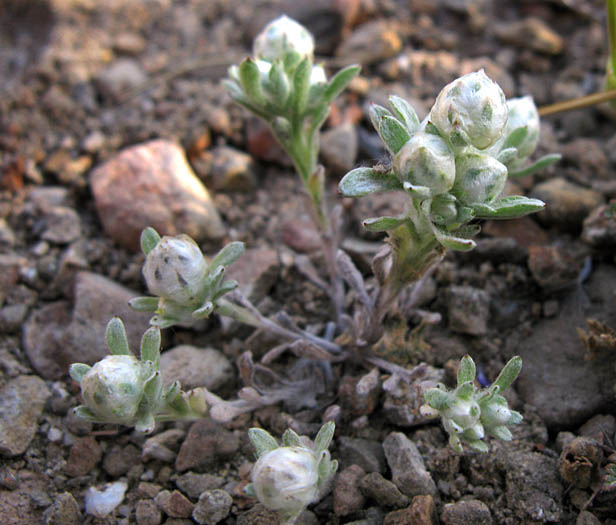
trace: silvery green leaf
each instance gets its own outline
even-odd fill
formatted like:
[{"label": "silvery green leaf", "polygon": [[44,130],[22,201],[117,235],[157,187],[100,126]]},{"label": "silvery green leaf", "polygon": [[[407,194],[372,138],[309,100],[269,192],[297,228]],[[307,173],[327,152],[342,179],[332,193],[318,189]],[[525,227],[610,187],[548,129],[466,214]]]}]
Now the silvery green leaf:
[{"label": "silvery green leaf", "polygon": [[212,299],[215,300],[232,291],[238,287],[238,282],[234,280],[225,281],[218,287],[213,296]]},{"label": "silvery green leaf", "polygon": [[237,260],[245,251],[245,246],[243,242],[235,241],[224,246],[209,263],[210,268],[215,268],[219,266],[227,267],[228,266]]},{"label": "silvery green leaf", "polygon": [[519,356],[513,356],[503,368],[497,378],[491,386],[495,386],[499,387],[499,392],[502,392],[511,385],[520,373],[522,366],[522,358]]},{"label": "silvery green leaf", "polygon": [[452,403],[452,399],[450,395],[445,391],[439,388],[429,388],[424,394],[424,398],[427,404],[431,407],[439,411],[445,410],[450,407]]},{"label": "silvery green leaf", "polygon": [[327,85],[327,87],[324,93],[324,97],[327,102],[333,101],[347,86],[351,81],[360,71],[361,67],[357,65],[351,65],[337,72]]},{"label": "silvery green leaf", "polygon": [[440,244],[446,248],[458,251],[469,251],[476,247],[476,243],[471,239],[455,235],[445,231],[440,228],[435,226],[433,229],[435,236]]},{"label": "silvery green leaf", "polygon": [[143,335],[141,340],[140,353],[141,361],[150,361],[154,364],[156,371],[158,369],[160,357],[161,333],[159,328],[155,327],[150,327]]},{"label": "silvery green leaf", "polygon": [[161,375],[159,371],[156,371],[144,384],[144,397],[148,404],[152,409],[156,408],[158,404],[162,394],[163,384]]},{"label": "silvery green leaf", "polygon": [[157,310],[159,302],[159,297],[154,297],[144,296],[142,297],[137,297],[129,300],[129,305],[135,310],[139,312],[153,312]]},{"label": "silvery green leaf", "polygon": [[287,52],[284,56],[283,61],[283,65],[286,73],[291,74],[294,69],[295,69],[302,59],[302,56],[296,51],[291,50]]},{"label": "silvery green leaf", "polygon": [[[487,453],[488,451],[488,447],[486,443],[479,439],[472,441],[468,441],[468,443],[469,447],[479,452],[483,453]],[[461,446],[459,451],[460,453],[462,451],[462,447]]]},{"label": "silvery green leaf", "polygon": [[120,318],[114,317],[108,324],[106,328],[106,334],[105,334],[107,346],[108,346],[112,355],[131,355],[127,338],[125,328]]},{"label": "silvery green leaf", "polygon": [[335,430],[335,423],[331,421],[324,424],[320,429],[314,441],[314,451],[317,455],[324,451],[327,451],[334,434]]},{"label": "silvery green leaf", "polygon": [[361,167],[353,170],[346,174],[339,184],[339,190],[342,195],[346,197],[360,197],[374,193],[380,193],[388,191],[401,190],[402,186],[398,179],[391,173],[383,173],[375,171],[371,168],[365,167]]},{"label": "silvery green leaf", "polygon": [[420,199],[428,199],[431,194],[430,188],[426,186],[419,185],[415,185],[407,181],[403,182],[403,189],[413,197]]},{"label": "silvery green leaf", "polygon": [[93,422],[99,422],[99,418],[85,405],[81,405],[74,408],[74,413],[79,417],[87,420]]},{"label": "silvery green leaf", "polygon": [[395,217],[383,216],[385,217],[369,218],[364,220],[363,225],[367,230],[375,232],[380,232],[387,231],[393,229],[402,224],[407,220],[405,217]]},{"label": "silvery green leaf", "polygon": [[275,102],[278,106],[284,106],[290,91],[290,87],[288,79],[285,73],[283,64],[278,60],[273,63],[268,75],[268,88],[272,95]]},{"label": "silvery green leaf", "polygon": [[386,115],[381,118],[379,130],[379,134],[382,139],[392,154],[398,153],[403,146],[410,138],[410,133],[401,122],[394,117],[389,115]]},{"label": "silvery green leaf", "polygon": [[164,395],[165,401],[170,404],[173,404],[180,395],[181,393],[181,386],[180,382],[176,380],[176,381],[171,384],[167,389]]},{"label": "silvery green leaf", "polygon": [[239,74],[241,85],[245,94],[249,101],[257,105],[264,105],[266,101],[263,92],[261,82],[261,74],[257,65],[251,58],[247,58],[239,65]]},{"label": "silvery green leaf", "polygon": [[506,149],[513,148],[517,149],[527,136],[528,130],[528,126],[523,126],[517,128],[510,133],[505,140],[502,147],[501,151]]},{"label": "silvery green leaf", "polygon": [[153,227],[146,227],[142,232],[140,236],[140,244],[142,252],[146,255],[153,249],[155,248],[158,243],[161,239],[160,235],[156,231]]},{"label": "silvery green leaf", "polygon": [[258,498],[257,494],[252,483],[248,483],[244,488],[244,493],[249,497],[254,498]]},{"label": "silvery green leaf", "polygon": [[249,100],[240,86],[235,82],[228,79],[224,79],[223,84],[227,89],[230,95],[234,101],[243,106],[256,115],[268,121],[269,117],[265,110],[256,105]]},{"label": "silvery green leaf", "polygon": [[511,411],[511,415],[508,421],[507,422],[508,425],[518,424],[523,420],[523,416],[519,412],[512,410]]},{"label": "silvery green leaf", "polygon": [[462,385],[463,383],[472,382],[474,381],[476,374],[476,367],[474,361],[468,354],[461,359],[458,369],[457,375],[457,379],[458,385]]},{"label": "silvery green leaf", "polygon": [[489,430],[489,433],[495,437],[504,441],[511,441],[513,436],[510,430],[504,425],[500,425]]},{"label": "silvery green leaf", "polygon": [[153,414],[149,412],[145,412],[139,416],[135,424],[135,429],[139,432],[146,434],[150,433],[154,430],[155,426],[155,420]]},{"label": "silvery green leaf", "polygon": [[450,434],[449,439],[449,443],[450,445],[456,452],[461,453],[463,452],[463,447],[458,436],[454,434]]},{"label": "silvery green leaf", "polygon": [[509,147],[511,148],[502,149],[496,157],[498,161],[505,165],[509,165],[512,161],[516,160],[518,154],[518,150],[514,147]]},{"label": "silvery green leaf", "polygon": [[[309,131],[309,136],[312,136],[313,133],[321,128],[328,116],[331,108],[330,104],[326,102],[316,107],[312,114],[312,119]],[[318,145],[318,141],[314,141],[314,145]]]},{"label": "silvery green leaf", "polygon": [[268,432],[259,428],[251,428],[248,432],[248,436],[255,449],[257,458],[263,454],[276,449],[280,447],[277,442]]},{"label": "silvery green leaf", "polygon": [[407,130],[411,133],[415,132],[419,126],[420,122],[418,117],[414,109],[407,101],[400,97],[391,94],[389,101],[397,118],[404,124]]},{"label": "silvery green leaf", "polygon": [[69,374],[73,380],[80,384],[83,377],[91,368],[89,365],[81,363],[75,363],[70,365],[69,370]]},{"label": "silvery green leaf", "polygon": [[380,128],[382,119],[386,116],[392,116],[391,112],[387,109],[382,106],[374,103],[370,105],[369,112],[370,119],[373,126],[380,136]]},{"label": "silvery green leaf", "polygon": [[459,385],[456,389],[455,394],[456,392],[456,397],[462,400],[470,400],[470,399],[475,391],[474,383],[473,382],[474,379],[466,382],[459,383]]},{"label": "silvery green leaf", "polygon": [[289,447],[297,447],[302,446],[301,440],[298,434],[291,429],[287,429],[283,434],[282,438],[282,442],[284,446]]},{"label": "silvery green leaf", "polygon": [[312,67],[312,63],[310,59],[304,58],[298,65],[293,74],[293,87],[291,95],[291,102],[294,114],[297,118],[302,115],[306,107],[310,85],[310,76]]},{"label": "silvery green leaf", "polygon": [[549,154],[542,157],[528,167],[519,170],[515,172],[510,172],[509,177],[513,178],[517,178],[533,174],[559,161],[563,157],[559,154]]},{"label": "silvery green leaf", "polygon": [[215,305],[211,301],[207,301],[203,306],[193,311],[191,315],[195,319],[207,319],[214,309]]},{"label": "silvery green leaf", "polygon": [[513,219],[542,210],[545,206],[544,202],[540,200],[521,196],[510,196],[495,200],[489,204],[479,204],[473,205],[475,216],[479,218],[502,219]]}]

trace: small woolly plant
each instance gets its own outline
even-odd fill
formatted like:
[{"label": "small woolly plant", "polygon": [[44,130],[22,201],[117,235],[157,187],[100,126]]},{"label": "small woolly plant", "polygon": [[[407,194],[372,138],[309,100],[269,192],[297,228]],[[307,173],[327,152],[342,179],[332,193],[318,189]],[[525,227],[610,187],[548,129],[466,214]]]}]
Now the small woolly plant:
[{"label": "small woolly plant", "polygon": [[136,358],[130,351],[123,322],[118,318],[113,318],[108,324],[106,330],[106,341],[111,354],[91,366],[81,363],[71,364],[69,371],[71,377],[80,384],[84,404],[75,409],[79,416],[93,422],[118,424],[135,427],[139,432],[152,433],[156,421],[202,418],[207,414],[207,406],[204,399],[197,390],[186,393],[182,391],[180,383],[176,382],[164,389],[160,369],[160,352],[161,336],[159,327],[152,327],[145,332],[141,340],[140,359]]},{"label": "small woolly plant", "polygon": [[488,435],[507,441],[512,440],[512,435],[507,426],[520,423],[523,419],[521,414],[509,408],[506,400],[501,394],[519,375],[522,365],[522,359],[518,356],[512,358],[503,368],[496,380],[488,388],[479,388],[475,385],[476,367],[471,357],[467,355],[460,361],[457,377],[457,387],[449,392],[443,384],[427,390],[424,394],[425,404],[420,409],[422,415],[430,417],[440,417],[444,428],[449,435],[449,443],[456,452],[463,452],[463,443],[480,452],[487,452],[488,448],[483,439]]},{"label": "small woolly plant", "polygon": [[307,506],[320,500],[330,488],[332,480],[339,463],[331,459],[328,449],[336,427],[332,421],[322,425],[313,443],[305,436],[300,436],[291,429],[287,429],[283,435],[281,445],[265,430],[258,428],[249,429],[249,437],[256,451],[257,459],[251,474],[251,483],[244,488],[248,494],[259,499],[263,505],[279,514],[283,525],[292,525]]}]

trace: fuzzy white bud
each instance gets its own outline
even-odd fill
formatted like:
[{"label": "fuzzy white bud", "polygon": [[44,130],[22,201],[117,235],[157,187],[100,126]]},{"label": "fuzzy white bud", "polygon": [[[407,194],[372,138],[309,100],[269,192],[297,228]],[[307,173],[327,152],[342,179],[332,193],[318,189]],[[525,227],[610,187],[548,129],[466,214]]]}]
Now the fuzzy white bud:
[{"label": "fuzzy white bud", "polygon": [[520,161],[529,157],[536,149],[539,139],[539,132],[540,126],[538,110],[531,96],[526,96],[507,100],[508,114],[508,121],[503,136],[504,139],[512,132],[516,129],[526,126],[527,132],[525,137],[521,144],[517,147],[518,151],[517,157]]},{"label": "fuzzy white bud", "polygon": [[440,92],[430,113],[429,120],[456,146],[463,145],[467,142],[479,149],[485,149],[494,143],[500,136],[507,122],[508,112],[504,94],[500,87],[486,75],[484,69],[465,75],[449,84]]},{"label": "fuzzy white bud", "polygon": [[454,154],[444,140],[440,136],[419,131],[412,136],[394,157],[393,162],[394,171],[402,182],[408,182],[416,186],[423,186],[429,188],[432,196],[448,192],[453,186],[456,171]]},{"label": "fuzzy white bud", "polygon": [[251,480],[255,491],[261,503],[270,509],[284,513],[298,513],[306,506],[318,499],[318,459],[310,449],[299,447],[280,447],[266,453],[260,457],[253,468]]},{"label": "fuzzy white bud", "polygon": [[253,46],[253,54],[255,58],[266,60],[271,62],[279,58],[283,58],[285,54],[291,51],[295,51],[303,58],[308,57],[312,58],[314,51],[314,39],[308,30],[296,21],[284,15],[269,23],[255,39]]},{"label": "fuzzy white bud", "polygon": [[130,425],[134,423],[134,419],[143,395],[144,379],[144,367],[133,355],[110,355],[95,364],[83,377],[80,384],[83,398],[86,405],[99,420],[105,422]]},{"label": "fuzzy white bud", "polygon": [[479,153],[471,153],[458,156],[456,162],[456,173],[455,182],[451,192],[464,204],[468,205],[491,202],[502,193],[506,182],[508,170],[503,164],[491,156]]},{"label": "fuzzy white bud", "polygon": [[473,427],[480,421],[481,410],[477,402],[473,400],[464,400],[457,398],[451,407],[444,410],[441,413],[444,420],[450,420],[452,421],[463,430]]},{"label": "fuzzy white bud", "polygon": [[204,280],[208,267],[201,251],[196,243],[189,237],[185,235],[174,237],[165,236],[147,256],[143,269],[143,274],[148,288],[151,294],[184,305],[198,304],[204,287]]}]

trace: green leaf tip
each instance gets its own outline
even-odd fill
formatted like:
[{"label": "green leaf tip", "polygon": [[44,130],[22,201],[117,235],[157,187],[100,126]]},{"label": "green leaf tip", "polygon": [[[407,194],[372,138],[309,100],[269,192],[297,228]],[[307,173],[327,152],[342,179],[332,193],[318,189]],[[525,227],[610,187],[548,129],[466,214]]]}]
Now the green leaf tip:
[{"label": "green leaf tip", "polygon": [[260,428],[253,428],[249,429],[248,436],[255,449],[255,451],[257,458],[266,453],[279,448],[278,442],[266,431]]},{"label": "green leaf tip", "polygon": [[142,252],[147,256],[156,246],[160,241],[161,237],[155,229],[151,227],[146,227],[142,232],[140,238],[140,244]]},{"label": "green leaf tip", "polygon": [[107,326],[105,336],[107,345],[112,355],[131,355],[128,342],[125,328],[123,323],[119,317],[115,317],[110,320]]}]

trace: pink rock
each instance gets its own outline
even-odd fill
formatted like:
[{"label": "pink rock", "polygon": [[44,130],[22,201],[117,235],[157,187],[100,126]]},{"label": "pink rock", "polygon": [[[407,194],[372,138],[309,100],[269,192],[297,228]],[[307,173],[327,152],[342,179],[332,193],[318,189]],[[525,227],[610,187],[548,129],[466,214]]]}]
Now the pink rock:
[{"label": "pink rock", "polygon": [[210,195],[191,169],[182,150],[177,144],[164,140],[156,140],[128,148],[94,170],[91,175],[90,182],[99,216],[106,232],[117,244],[134,251],[138,250],[140,233],[146,226],[152,226],[162,234],[173,235],[184,233],[197,240],[221,238],[224,234],[224,228]]}]

